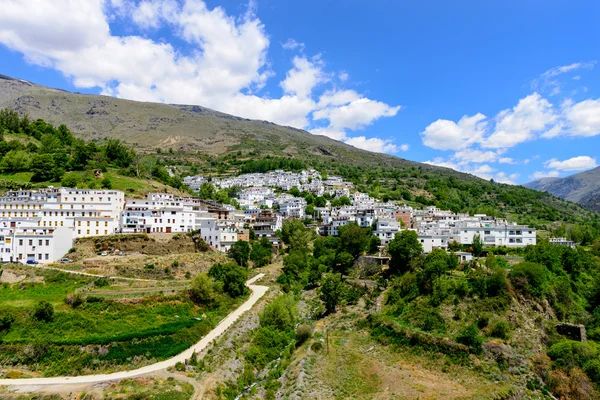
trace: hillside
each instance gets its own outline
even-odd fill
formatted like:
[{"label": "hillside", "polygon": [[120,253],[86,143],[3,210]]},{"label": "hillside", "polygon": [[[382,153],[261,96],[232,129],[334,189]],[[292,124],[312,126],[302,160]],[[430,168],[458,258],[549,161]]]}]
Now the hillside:
[{"label": "hillside", "polygon": [[531,189],[548,192],[554,195],[579,204],[591,210],[600,211],[600,167],[594,169],[575,174],[564,178],[546,178],[538,180],[525,184],[524,186]]},{"label": "hillside", "polygon": [[34,119],[40,118],[54,125],[65,124],[79,137],[89,140],[98,140],[115,137],[131,144],[139,151],[153,151],[157,148],[170,148],[182,152],[200,152],[210,155],[219,155],[229,151],[258,149],[263,155],[266,151],[273,155],[338,159],[342,158],[350,162],[371,165],[413,165],[417,164],[396,157],[364,151],[323,136],[314,135],[302,130],[281,126],[265,121],[250,120],[222,113],[199,106],[148,103],[125,100],[105,96],[77,94],[36,85],[29,82],[0,75],[0,108],[11,108]]},{"label": "hillside", "polygon": [[79,94],[40,86],[29,82],[0,75],[0,108],[14,109],[21,115],[28,115],[30,120],[41,119],[55,126],[63,124],[77,137],[87,141],[100,142],[110,138],[122,140],[143,156],[134,169],[122,167],[119,172],[124,175],[157,180],[170,185],[181,186],[169,178],[167,171],[174,172],[176,180],[186,175],[199,173],[211,176],[237,173],[255,161],[259,167],[266,157],[300,160],[305,166],[340,175],[354,183],[357,189],[378,198],[401,201],[417,207],[432,205],[457,212],[486,213],[541,227],[554,222],[587,223],[599,217],[582,208],[551,195],[515,186],[489,182],[474,176],[449,169],[402,159],[394,156],[365,151],[331,139],[294,128],[280,126],[269,122],[244,119],[197,106],[137,102],[104,96]]}]

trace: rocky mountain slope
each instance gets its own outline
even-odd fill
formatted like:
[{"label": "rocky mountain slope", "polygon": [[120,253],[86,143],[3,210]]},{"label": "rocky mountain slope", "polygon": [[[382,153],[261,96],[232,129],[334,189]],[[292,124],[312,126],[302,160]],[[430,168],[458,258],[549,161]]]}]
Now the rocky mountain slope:
[{"label": "rocky mountain slope", "polygon": [[246,150],[256,150],[261,155],[269,154],[292,157],[316,157],[348,161],[354,164],[385,166],[389,164],[397,165],[418,165],[411,162],[392,156],[368,152],[323,136],[314,135],[304,130],[281,126],[266,121],[250,120],[222,113],[201,106],[175,105],[130,101],[106,96],[78,94],[41,86],[22,80],[0,75],[0,108],[11,108],[34,119],[41,118],[50,123],[67,125],[74,134],[89,140],[99,140],[109,137],[116,137],[133,145],[140,151],[152,151],[157,148],[172,148],[180,152],[200,152],[210,155],[221,155],[229,151]]},{"label": "rocky mountain slope", "polygon": [[564,178],[546,178],[534,181],[523,186],[540,191],[546,191],[554,195],[579,204],[591,210],[600,211],[600,167],[594,169],[575,174]]}]

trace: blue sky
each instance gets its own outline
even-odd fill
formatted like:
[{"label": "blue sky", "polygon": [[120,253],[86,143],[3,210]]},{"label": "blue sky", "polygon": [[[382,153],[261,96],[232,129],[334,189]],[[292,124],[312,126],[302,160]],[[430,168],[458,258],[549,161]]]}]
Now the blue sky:
[{"label": "blue sky", "polygon": [[57,0],[44,2],[0,0],[0,73],[67,90],[110,95],[134,100],[197,104],[249,118],[263,119],[323,134],[361,148],[393,154],[403,158],[447,166],[497,181],[523,183],[544,176],[564,176],[596,166],[600,137],[600,71],[598,50],[600,3],[592,1],[411,1],[306,0],[301,2],[258,0],[253,2],[198,0]]}]

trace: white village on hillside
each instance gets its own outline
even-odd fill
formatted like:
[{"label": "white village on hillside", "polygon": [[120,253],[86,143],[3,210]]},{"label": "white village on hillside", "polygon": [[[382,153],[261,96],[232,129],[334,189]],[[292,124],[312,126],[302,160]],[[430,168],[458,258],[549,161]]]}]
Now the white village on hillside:
[{"label": "white village on hillside", "polygon": [[[234,206],[193,197],[179,197],[164,193],[149,193],[146,199],[126,198],[122,191],[63,188],[12,191],[0,198],[0,261],[5,262],[46,263],[59,261],[69,250],[77,238],[117,234],[154,233],[184,233],[197,231],[210,248],[219,251],[226,251],[238,240],[249,240],[250,228],[259,238],[266,237],[278,248],[280,244],[278,234],[284,220],[291,218],[312,220],[309,226],[322,236],[337,235],[339,226],[355,223],[362,227],[372,227],[372,233],[380,238],[382,249],[403,229],[415,230],[426,254],[437,248],[446,249],[454,240],[462,245],[471,245],[477,234],[486,246],[523,247],[536,244],[536,229],[481,214],[473,215],[457,214],[432,207],[417,209],[392,202],[382,202],[354,189],[353,184],[335,176],[329,176],[324,181],[318,171],[307,170],[296,173],[281,171],[248,174],[209,181],[215,188],[238,188],[237,195],[238,210]],[[285,192],[294,188],[318,196],[326,195],[330,199],[320,206],[307,207],[306,199]],[[209,180],[199,175],[184,178],[184,183],[197,192]]]}]

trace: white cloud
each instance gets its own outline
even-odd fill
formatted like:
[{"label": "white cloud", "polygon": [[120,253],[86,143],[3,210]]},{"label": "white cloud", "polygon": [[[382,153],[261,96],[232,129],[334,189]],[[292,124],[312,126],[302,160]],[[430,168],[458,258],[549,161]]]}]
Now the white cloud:
[{"label": "white cloud", "polygon": [[343,82],[347,81],[349,78],[349,74],[347,72],[343,71],[339,73],[339,79]]},{"label": "white cloud", "polygon": [[286,42],[282,43],[282,47],[287,50],[295,50],[297,49],[301,51],[303,50],[305,46],[304,43],[299,42],[292,38],[288,38]]},{"label": "white cloud", "polygon": [[563,113],[568,125],[567,133],[572,136],[579,136],[590,137],[600,134],[600,99],[593,100],[589,99],[578,103],[574,103],[571,101],[566,101],[563,107]]},{"label": "white cloud", "polygon": [[453,158],[460,161],[458,163],[480,163],[495,162],[498,158],[498,153],[491,151],[484,151],[473,149],[466,149],[458,151],[454,154]]},{"label": "white cloud", "polygon": [[514,173],[509,175],[504,172],[498,172],[493,178],[495,182],[503,183],[512,185],[516,185],[516,181],[519,177],[520,176],[518,173]]},{"label": "white cloud", "polygon": [[288,72],[285,79],[280,84],[286,94],[298,95],[301,98],[305,98],[310,96],[315,86],[328,80],[328,78],[323,71],[319,62],[312,62],[304,57],[294,57],[293,62],[294,67],[290,70]]},{"label": "white cloud", "polygon": [[562,171],[578,171],[590,169],[595,168],[597,165],[596,159],[588,156],[578,156],[566,160],[560,161],[556,159],[552,159],[545,162],[544,165],[547,168]]},{"label": "white cloud", "polygon": [[533,180],[538,180],[543,178],[552,177],[557,177],[561,174],[557,171],[553,170],[554,171],[538,171],[533,173],[529,178]]},{"label": "white cloud", "polygon": [[483,141],[482,146],[489,148],[509,148],[521,143],[531,140],[535,138],[535,133],[542,133],[548,129],[553,122],[558,118],[551,104],[537,93],[533,94],[521,99],[517,105],[511,109],[501,111],[496,117],[496,125],[493,133]]},{"label": "white cloud", "polygon": [[391,140],[386,140],[378,138],[370,138],[368,139],[364,136],[357,136],[345,140],[345,143],[351,145],[355,147],[374,152],[381,153],[394,153],[398,151],[398,146],[394,145]]},{"label": "white cloud", "polygon": [[444,120],[440,119],[427,126],[421,134],[423,143],[429,147],[440,150],[459,150],[464,149],[480,141],[484,133],[487,124],[485,115],[479,113],[473,116],[463,116],[458,123],[448,120]]},{"label": "white cloud", "polygon": [[[537,79],[532,82],[532,88],[535,90],[546,90],[550,91],[550,95],[555,95],[561,92],[561,85],[557,77],[560,75],[572,72],[577,70],[584,69],[590,70],[594,68],[596,61],[592,61],[588,62],[579,62],[552,68],[545,72]],[[579,80],[580,76],[576,76],[572,79]]]},{"label": "white cloud", "polygon": [[388,117],[395,116],[400,109],[400,106],[393,107],[381,102],[369,99],[365,97],[361,97],[346,104],[333,107],[328,107],[317,110],[313,113],[314,120],[328,119],[330,122],[330,127],[354,130],[362,129],[371,124],[376,120],[382,117]]},{"label": "white cloud", "polygon": [[[315,89],[337,76],[342,82],[348,79],[348,73],[326,73],[320,57],[295,56],[292,61],[292,67],[280,83],[283,95],[272,98],[256,95],[274,75],[267,60],[267,53],[270,42],[264,26],[254,13],[254,3],[250,2],[246,12],[238,16],[228,15],[223,7],[208,8],[202,0],[144,0],[137,2],[129,0],[86,0],[20,1],[0,0],[0,43],[22,53],[29,62],[56,69],[72,80],[76,87],[99,87],[102,94],[135,100],[201,105],[248,118],[261,119],[305,129],[314,126],[313,120],[325,120],[327,127],[312,129],[317,134],[326,134],[339,140],[348,139],[347,130],[360,130],[382,117],[395,116],[400,108],[365,97],[353,91],[344,90],[328,91],[316,101]],[[160,42],[134,33],[124,36],[113,35],[108,22],[121,17],[129,27],[128,32],[135,32],[135,28],[148,29],[168,28],[185,44]],[[395,152],[397,147],[387,140],[362,139],[360,135],[354,143]],[[288,50],[302,51],[305,45],[292,38],[281,45]]]},{"label": "white cloud", "polygon": [[346,139],[346,133],[345,131],[341,129],[337,129],[326,127],[322,128],[316,128],[309,131],[313,134],[317,135],[321,135],[329,137],[335,140],[341,140],[339,141]]},{"label": "white cloud", "polygon": [[516,164],[516,161],[513,159],[509,157],[502,157],[498,159],[498,163],[505,164]]},{"label": "white cloud", "polygon": [[[157,28],[161,25],[163,21],[171,21],[176,18],[178,7],[176,0],[144,0],[136,6],[132,8],[131,17],[134,23],[139,26],[146,29],[151,28]],[[116,7],[122,9],[125,5],[120,4]]]},{"label": "white cloud", "polygon": [[401,144],[399,147],[400,150],[404,152],[408,151],[410,147],[408,144]]}]

